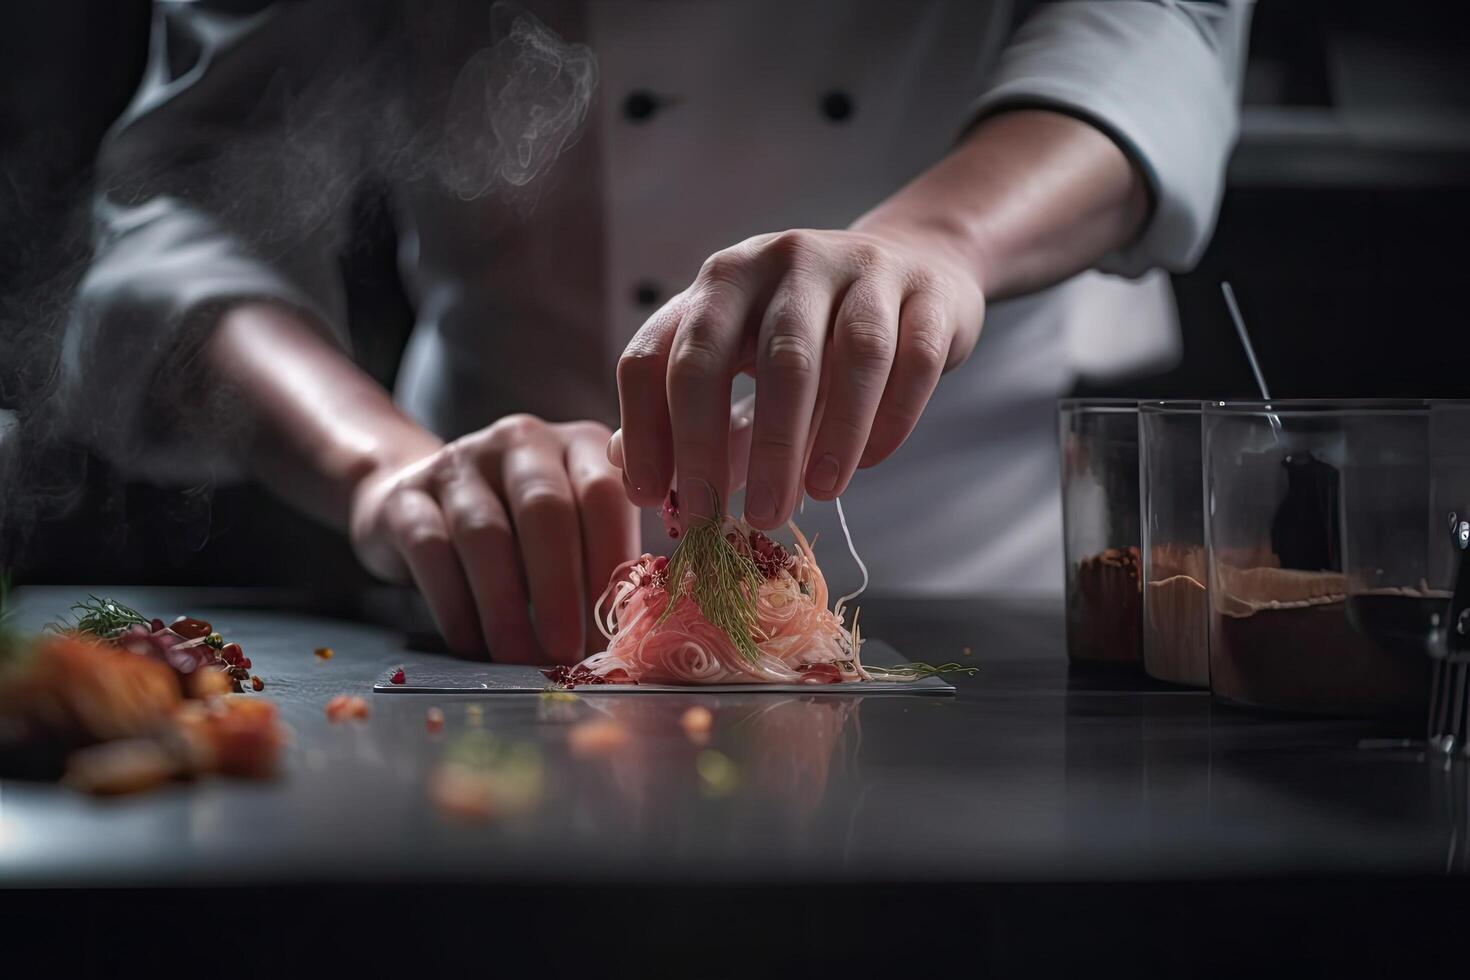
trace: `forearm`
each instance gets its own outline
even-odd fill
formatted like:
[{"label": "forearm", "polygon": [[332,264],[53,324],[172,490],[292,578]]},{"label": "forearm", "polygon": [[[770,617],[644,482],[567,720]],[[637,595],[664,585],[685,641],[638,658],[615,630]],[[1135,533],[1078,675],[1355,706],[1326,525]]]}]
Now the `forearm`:
[{"label": "forearm", "polygon": [[856,222],[853,230],[931,240],[955,255],[976,277],[987,297],[999,299],[1040,289],[1088,268],[1100,257],[1132,241],[1143,226],[1149,207],[1147,185],[1135,165],[1109,137],[1085,122],[1062,114],[1037,109],[1001,113],[984,120],[947,156]]},{"label": "forearm", "polygon": [[278,305],[251,302],[230,308],[221,318],[205,346],[202,356],[213,377],[232,392],[253,432],[248,463],[253,475],[289,502],[334,527],[345,529],[353,491],[364,477],[384,467],[404,465],[435,452],[443,443],[399,411],[386,391],[299,316]]}]

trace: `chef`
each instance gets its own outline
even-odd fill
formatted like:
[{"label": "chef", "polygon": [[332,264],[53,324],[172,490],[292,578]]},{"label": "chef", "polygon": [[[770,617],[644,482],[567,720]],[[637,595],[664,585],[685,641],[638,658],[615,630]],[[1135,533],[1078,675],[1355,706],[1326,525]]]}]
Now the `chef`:
[{"label": "chef", "polygon": [[[72,430],[153,479],[254,479],[349,535],[363,563],[381,578],[417,584],[451,648],[507,661],[574,661],[602,641],[585,616],[617,564],[639,553],[641,505],[649,548],[668,545],[653,511],[675,487],[684,523],[729,505],[758,528],[777,528],[796,512],[838,587],[851,578],[830,500],[839,497],[876,589],[896,594],[1055,591],[1062,569],[1053,402],[1082,376],[1108,377],[1167,362],[1180,345],[1166,271],[1189,268],[1208,241],[1234,136],[1248,2],[1110,2],[610,0],[529,5],[316,3],[159,2],[146,78],[101,151],[96,250],[65,339],[61,402]],[[367,171],[391,184],[402,272],[417,318],[391,394],[353,362],[337,257],[350,179]]]}]

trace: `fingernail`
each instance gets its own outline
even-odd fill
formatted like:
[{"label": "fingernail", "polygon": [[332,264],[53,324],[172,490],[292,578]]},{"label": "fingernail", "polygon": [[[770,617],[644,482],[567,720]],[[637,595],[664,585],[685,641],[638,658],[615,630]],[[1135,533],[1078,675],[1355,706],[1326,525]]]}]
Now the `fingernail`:
[{"label": "fingernail", "polygon": [[696,521],[713,517],[716,503],[714,492],[710,484],[703,479],[690,477],[679,480],[679,497],[680,515],[686,528]]},{"label": "fingernail", "polygon": [[821,492],[830,492],[836,488],[840,473],[838,462],[834,455],[828,454],[820,458],[811,471],[809,477],[810,486]]},{"label": "fingernail", "polygon": [[760,524],[767,524],[774,520],[776,507],[774,496],[768,483],[761,482],[748,487],[746,498],[746,513],[750,521]]}]

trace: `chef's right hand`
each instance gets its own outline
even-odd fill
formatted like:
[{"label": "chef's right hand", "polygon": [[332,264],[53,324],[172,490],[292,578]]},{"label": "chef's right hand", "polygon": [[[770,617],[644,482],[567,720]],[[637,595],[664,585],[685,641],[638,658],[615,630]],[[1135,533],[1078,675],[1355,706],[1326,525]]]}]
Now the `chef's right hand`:
[{"label": "chef's right hand", "polygon": [[601,594],[617,565],[638,555],[638,514],[625,496],[620,473],[605,457],[610,431],[596,422],[549,423],[530,415],[515,414],[411,462],[383,468],[362,479],[351,496],[349,531],[355,550],[368,569],[389,581],[415,582],[423,594],[446,641],[457,654],[472,655],[487,650],[497,662],[571,664],[602,647],[601,638],[589,625],[591,603]]}]

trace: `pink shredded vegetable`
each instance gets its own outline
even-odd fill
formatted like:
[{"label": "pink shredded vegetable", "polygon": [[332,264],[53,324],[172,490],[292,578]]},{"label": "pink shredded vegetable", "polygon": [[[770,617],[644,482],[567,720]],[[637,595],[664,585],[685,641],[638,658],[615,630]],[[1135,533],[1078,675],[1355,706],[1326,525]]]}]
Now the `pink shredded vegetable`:
[{"label": "pink shredded vegetable", "polygon": [[[754,662],[742,653],[728,635],[707,620],[689,594],[690,582],[672,583],[666,581],[667,559],[646,554],[619,567],[595,608],[598,625],[609,641],[607,651],[589,657],[567,674],[572,683],[653,683],[658,684],[793,683],[821,684],[871,679],[859,661],[860,633],[844,624],[842,613],[828,608],[829,589],[806,539],[793,524],[789,525],[797,545],[793,555],[761,533],[737,523],[726,537],[753,557],[763,576],[756,599],[757,631],[753,638],[759,657]],[[679,595],[668,617],[660,622],[675,588]]]}]

